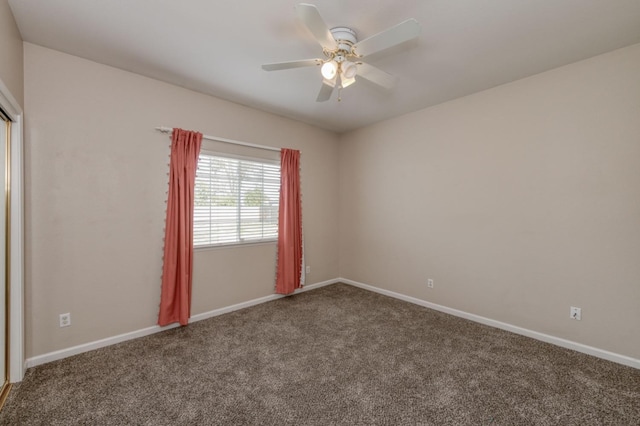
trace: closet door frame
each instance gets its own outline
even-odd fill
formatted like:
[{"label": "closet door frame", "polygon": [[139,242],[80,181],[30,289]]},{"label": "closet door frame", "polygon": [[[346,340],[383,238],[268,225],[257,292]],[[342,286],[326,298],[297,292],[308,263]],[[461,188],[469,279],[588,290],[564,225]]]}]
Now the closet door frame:
[{"label": "closet door frame", "polygon": [[10,218],[10,226],[7,232],[10,244],[7,250],[10,264],[6,265],[9,271],[9,297],[7,305],[9,312],[7,341],[9,349],[8,358],[9,368],[7,372],[10,383],[22,381],[25,371],[24,336],[24,223],[23,156],[23,110],[4,83],[0,79],[0,106],[11,120],[10,147],[10,156],[9,160],[10,168],[10,209],[8,213]]}]

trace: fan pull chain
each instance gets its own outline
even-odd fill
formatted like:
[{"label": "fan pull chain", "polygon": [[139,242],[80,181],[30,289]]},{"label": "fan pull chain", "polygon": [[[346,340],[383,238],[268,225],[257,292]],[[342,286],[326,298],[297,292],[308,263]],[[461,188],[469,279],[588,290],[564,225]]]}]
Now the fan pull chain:
[{"label": "fan pull chain", "polygon": [[341,94],[342,86],[339,86],[338,91],[338,102],[342,101],[341,100]]}]

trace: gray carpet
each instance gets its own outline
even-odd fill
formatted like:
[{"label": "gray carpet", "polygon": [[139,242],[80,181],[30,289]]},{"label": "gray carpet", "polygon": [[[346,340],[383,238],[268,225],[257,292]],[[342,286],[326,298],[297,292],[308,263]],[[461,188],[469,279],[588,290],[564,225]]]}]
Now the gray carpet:
[{"label": "gray carpet", "polygon": [[171,330],[29,369],[23,382],[14,388],[0,416],[1,425],[231,425],[238,424],[283,425],[374,425],[640,425],[640,371],[345,285],[336,284]]}]

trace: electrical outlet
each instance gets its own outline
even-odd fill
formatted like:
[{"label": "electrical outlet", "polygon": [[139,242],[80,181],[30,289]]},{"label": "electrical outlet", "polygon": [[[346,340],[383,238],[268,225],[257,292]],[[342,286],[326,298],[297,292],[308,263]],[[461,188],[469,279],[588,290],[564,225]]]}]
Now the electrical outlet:
[{"label": "electrical outlet", "polygon": [[311,272],[311,268],[310,266],[306,266],[306,274],[310,274]]},{"label": "electrical outlet", "polygon": [[59,327],[66,327],[71,325],[71,317],[70,313],[59,314]]},{"label": "electrical outlet", "polygon": [[576,320],[581,320],[581,308],[577,307],[571,307],[570,310],[570,318]]},{"label": "electrical outlet", "polygon": [[434,281],[433,279],[429,279],[428,278],[427,283],[428,288],[434,288]]}]

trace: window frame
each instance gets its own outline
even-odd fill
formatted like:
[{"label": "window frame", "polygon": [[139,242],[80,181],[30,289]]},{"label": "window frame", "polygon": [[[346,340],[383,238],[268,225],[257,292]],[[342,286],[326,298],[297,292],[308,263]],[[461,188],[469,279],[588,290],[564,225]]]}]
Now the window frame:
[{"label": "window frame", "polygon": [[[276,221],[276,235],[272,238],[266,238],[234,241],[232,242],[212,243],[196,245],[195,239],[196,205],[195,207],[196,195],[196,186],[198,175],[198,170],[196,170],[196,181],[194,184],[194,212],[192,217],[194,225],[194,231],[192,237],[192,242],[194,250],[207,250],[228,248],[232,247],[271,244],[277,243],[278,237],[278,221]],[[235,160],[258,163],[277,166],[278,170],[278,177],[281,178],[281,165],[279,159],[272,159],[229,153],[207,149],[201,149],[199,155],[198,161],[200,161],[200,156],[218,157]],[[239,209],[236,215],[236,224],[239,224],[241,210]],[[278,185],[278,192],[277,203],[279,203],[280,187],[280,179]]]}]

